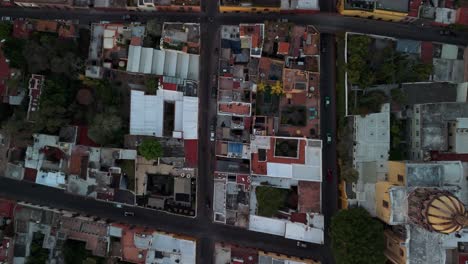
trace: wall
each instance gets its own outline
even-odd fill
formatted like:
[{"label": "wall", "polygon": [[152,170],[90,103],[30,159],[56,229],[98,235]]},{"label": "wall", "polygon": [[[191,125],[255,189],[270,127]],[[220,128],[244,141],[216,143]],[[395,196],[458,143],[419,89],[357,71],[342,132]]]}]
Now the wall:
[{"label": "wall", "polygon": [[[388,166],[389,172],[388,170],[387,180],[392,183],[397,185],[404,186],[406,182],[406,164],[405,162],[397,161],[390,161],[388,162]],[[399,176],[400,174],[400,178],[399,180]]]}]

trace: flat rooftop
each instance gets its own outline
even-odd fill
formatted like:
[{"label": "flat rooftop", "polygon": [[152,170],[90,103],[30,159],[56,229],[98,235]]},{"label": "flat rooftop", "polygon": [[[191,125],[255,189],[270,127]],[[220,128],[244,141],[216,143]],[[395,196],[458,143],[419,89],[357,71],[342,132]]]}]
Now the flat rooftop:
[{"label": "flat rooftop", "polygon": [[221,0],[220,3],[222,5],[234,5],[238,6],[243,5],[245,6],[250,4],[250,6],[258,7],[262,6],[263,7],[280,7],[281,5],[281,0],[252,0],[248,1],[234,0]]},{"label": "flat rooftop", "polygon": [[409,0],[377,0],[376,3],[376,9],[379,9],[389,11],[394,11],[398,12],[407,13],[409,10]]},{"label": "flat rooftop", "polygon": [[464,103],[432,103],[419,105],[421,116],[420,124],[421,130],[421,149],[426,150],[437,150],[442,151],[447,149],[447,125],[448,121],[452,121],[458,118],[468,117],[468,104]]}]

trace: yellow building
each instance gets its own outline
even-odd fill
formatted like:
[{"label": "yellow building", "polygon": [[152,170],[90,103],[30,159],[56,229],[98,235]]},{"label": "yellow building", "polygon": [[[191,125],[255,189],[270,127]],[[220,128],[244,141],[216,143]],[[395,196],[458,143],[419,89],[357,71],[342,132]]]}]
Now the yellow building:
[{"label": "yellow building", "polygon": [[[301,264],[320,264],[321,262],[310,259],[305,259],[296,257],[288,256],[281,254],[274,253],[262,251],[259,251],[259,260],[263,259],[274,260],[278,261],[283,260],[294,261],[294,263]],[[267,262],[263,262],[261,263],[265,263]]]},{"label": "yellow building", "polygon": [[405,239],[392,230],[388,229],[384,231],[385,249],[384,254],[391,263],[398,264],[407,264],[407,248],[405,245]]},{"label": "yellow building", "polygon": [[338,12],[343,15],[381,20],[398,22],[403,20],[407,17],[409,9],[409,0],[376,0],[372,1],[354,0],[338,0],[337,5]]},{"label": "yellow building", "polygon": [[248,1],[230,0],[220,0],[219,9],[221,13],[275,13],[280,12],[281,4],[281,0],[252,0]]}]

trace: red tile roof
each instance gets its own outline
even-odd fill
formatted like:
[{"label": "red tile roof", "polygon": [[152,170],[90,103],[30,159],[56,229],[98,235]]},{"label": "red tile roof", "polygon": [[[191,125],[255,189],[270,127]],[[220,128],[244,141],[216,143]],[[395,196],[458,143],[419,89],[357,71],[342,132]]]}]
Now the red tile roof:
[{"label": "red tile roof", "polygon": [[12,242],[11,244],[11,238],[5,238],[1,241],[0,248],[0,261],[8,263],[8,259],[13,257],[13,251],[14,247]]},{"label": "red tile roof", "polygon": [[433,46],[432,42],[424,41],[421,46],[421,59],[423,63],[432,64],[433,56]]},{"label": "red tile roof", "polygon": [[270,137],[270,149],[266,150],[266,162],[259,161],[259,157],[258,153],[254,153],[251,160],[252,164],[251,169],[254,174],[266,175],[267,171],[266,164],[267,162],[271,162],[287,164],[305,164],[305,154],[306,140],[299,140],[298,154],[298,158],[278,157],[275,156],[275,137]]},{"label": "red tile roof", "polygon": [[184,140],[184,144],[185,156],[187,166],[192,167],[197,167],[198,161],[198,140]]},{"label": "red tile roof", "polygon": [[9,218],[13,217],[13,213],[16,202],[4,199],[0,199],[0,216],[5,217],[9,217]]},{"label": "red tile roof", "polygon": [[317,182],[299,181],[298,186],[298,194],[299,198],[298,203],[298,211],[302,213],[306,213],[311,212],[320,213],[321,201],[321,183]]},{"label": "red tile roof", "polygon": [[88,127],[84,126],[78,126],[78,140],[77,144],[91,147],[98,147],[100,146],[88,137]]},{"label": "red tile roof", "polygon": [[462,7],[457,10],[456,17],[456,23],[464,25],[468,25],[468,7]]},{"label": "red tile roof", "polygon": [[304,213],[292,213],[290,219],[290,221],[295,222],[306,224],[307,224],[307,215]]},{"label": "red tile roof", "polygon": [[468,254],[464,253],[460,253],[458,263],[460,264],[464,264],[468,263]]},{"label": "red tile roof", "polygon": [[29,22],[30,21],[24,20],[20,20],[16,19],[15,21],[14,19],[13,30],[12,34],[14,38],[18,38],[25,39],[29,38],[32,32],[32,27]]},{"label": "red tile roof", "polygon": [[23,180],[32,182],[36,182],[37,173],[37,169],[25,168],[24,176]]},{"label": "red tile roof", "polygon": [[5,57],[4,56],[3,52],[0,50],[0,96],[5,96],[7,95],[7,91],[6,82],[9,78],[10,74],[10,69]]},{"label": "red tile roof", "polygon": [[464,162],[468,162],[468,154],[464,154],[450,153],[444,152],[432,151],[430,152],[431,160],[436,161],[454,161],[458,160]]},{"label": "red tile roof", "polygon": [[177,84],[169,83],[163,83],[163,88],[164,90],[168,90],[177,91]]},{"label": "red tile roof", "polygon": [[289,47],[290,47],[289,43],[285,42],[279,42],[278,47],[278,51],[277,53],[281,55],[287,55],[289,52]]}]

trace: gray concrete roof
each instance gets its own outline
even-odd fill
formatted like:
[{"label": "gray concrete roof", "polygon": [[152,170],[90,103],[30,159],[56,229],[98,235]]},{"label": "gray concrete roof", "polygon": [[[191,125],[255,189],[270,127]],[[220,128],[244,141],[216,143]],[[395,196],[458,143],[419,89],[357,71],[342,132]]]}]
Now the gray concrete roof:
[{"label": "gray concrete roof", "polygon": [[462,117],[468,117],[468,103],[432,103],[430,104],[424,104],[420,105],[421,118],[420,122],[421,130],[421,148],[424,150],[447,150],[447,122]]},{"label": "gray concrete roof", "polygon": [[410,105],[417,104],[431,103],[446,102],[456,102],[457,96],[457,85],[452,83],[444,83],[437,82],[433,83],[425,83],[403,84],[402,88],[406,96],[406,104]]}]

